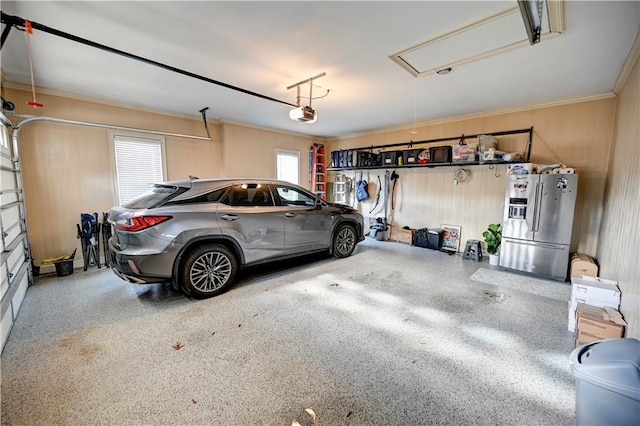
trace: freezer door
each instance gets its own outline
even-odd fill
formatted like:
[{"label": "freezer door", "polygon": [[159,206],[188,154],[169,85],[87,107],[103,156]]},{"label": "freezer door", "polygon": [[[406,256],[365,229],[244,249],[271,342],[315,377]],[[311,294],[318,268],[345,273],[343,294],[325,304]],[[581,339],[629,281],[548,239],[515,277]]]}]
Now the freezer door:
[{"label": "freezer door", "polygon": [[533,240],[534,232],[534,219],[536,195],[536,189],[538,185],[538,175],[509,175],[507,178],[503,223],[503,237],[529,240]]},{"label": "freezer door", "polygon": [[507,239],[503,238],[500,253],[500,259],[499,266],[511,269],[548,277],[559,280],[565,281],[567,276],[569,256],[569,246],[565,245],[540,243]]},{"label": "freezer door", "polygon": [[571,238],[575,204],[577,196],[577,192],[578,174],[548,174],[540,176],[539,191],[536,209],[536,213],[534,237],[535,241],[568,245],[571,243]]}]

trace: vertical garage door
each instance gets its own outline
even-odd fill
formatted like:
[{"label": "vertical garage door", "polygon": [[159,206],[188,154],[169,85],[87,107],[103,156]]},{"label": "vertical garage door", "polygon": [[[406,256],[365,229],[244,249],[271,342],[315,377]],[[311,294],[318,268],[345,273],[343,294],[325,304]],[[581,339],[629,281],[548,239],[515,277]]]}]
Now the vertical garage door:
[{"label": "vertical garage door", "polygon": [[24,205],[19,167],[19,163],[12,155],[12,149],[10,141],[10,124],[4,115],[0,114],[0,121],[2,122],[0,140],[0,170],[1,174],[0,195],[0,252],[1,338],[1,348],[4,348],[8,335],[15,320],[31,280],[31,271],[29,258]]}]

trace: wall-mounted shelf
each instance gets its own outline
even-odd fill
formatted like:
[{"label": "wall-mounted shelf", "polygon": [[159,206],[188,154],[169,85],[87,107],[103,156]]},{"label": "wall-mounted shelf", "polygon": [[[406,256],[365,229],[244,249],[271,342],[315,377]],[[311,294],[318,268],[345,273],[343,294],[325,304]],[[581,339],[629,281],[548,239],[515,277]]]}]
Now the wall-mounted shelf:
[{"label": "wall-mounted shelf", "polygon": [[450,137],[390,144],[353,148],[353,152],[372,152],[376,150],[384,151],[386,149],[404,147],[407,149],[417,149],[422,146],[437,143],[474,139],[482,135],[488,135],[496,137],[521,134],[528,134],[528,141],[521,160],[507,161],[500,160],[478,161],[468,161],[430,162],[422,164],[386,164],[370,166],[361,166],[357,165],[346,167],[328,167],[327,171],[354,170],[379,169],[406,168],[428,168],[448,166],[449,167],[454,166],[493,165],[522,163],[530,161],[533,135],[533,127],[525,129],[512,130],[469,135],[462,135]]},{"label": "wall-mounted shelf", "polygon": [[455,167],[476,166],[493,166],[505,164],[516,164],[529,162],[525,160],[516,160],[514,161],[487,161],[481,162],[477,161],[471,162],[457,162],[435,163],[416,164],[396,165],[365,166],[344,167],[336,168],[327,168],[327,171],[363,170],[374,169],[398,169],[421,168],[450,167],[455,166]]}]

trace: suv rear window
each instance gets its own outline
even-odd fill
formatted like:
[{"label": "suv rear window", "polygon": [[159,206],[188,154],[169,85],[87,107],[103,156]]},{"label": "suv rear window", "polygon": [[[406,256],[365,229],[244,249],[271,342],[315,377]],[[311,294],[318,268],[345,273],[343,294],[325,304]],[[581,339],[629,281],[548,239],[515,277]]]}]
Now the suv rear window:
[{"label": "suv rear window", "polygon": [[170,199],[187,190],[188,188],[177,187],[175,186],[155,185],[154,188],[148,191],[121,206],[130,209],[147,209],[157,207]]},{"label": "suv rear window", "polygon": [[227,187],[220,189],[191,198],[180,200],[167,202],[167,205],[196,204],[205,203],[210,203],[219,202],[220,200],[227,190]]}]

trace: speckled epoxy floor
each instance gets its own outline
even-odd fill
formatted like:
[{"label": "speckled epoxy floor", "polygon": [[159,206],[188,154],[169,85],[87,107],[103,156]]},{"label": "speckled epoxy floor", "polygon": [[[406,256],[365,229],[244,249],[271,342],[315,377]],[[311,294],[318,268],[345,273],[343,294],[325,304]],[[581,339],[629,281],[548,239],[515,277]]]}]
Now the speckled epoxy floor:
[{"label": "speckled epoxy floor", "polygon": [[[574,424],[575,392],[568,360],[574,338],[566,329],[568,287],[563,301],[561,284],[548,281],[554,297],[539,294],[545,283],[536,282],[536,293],[505,284],[500,286],[469,279],[480,268],[491,270],[487,262],[480,263],[416,247],[367,239],[349,259],[315,257],[246,271],[228,292],[210,300],[191,300],[163,285],[136,286],[120,280],[108,270],[75,271],[70,277],[41,276],[30,289],[2,356],[2,425],[159,424],[270,425],[313,424],[313,419],[305,409],[314,410],[317,425],[425,425],[429,424],[538,425]],[[514,282],[522,282],[522,275],[514,275]]]}]

